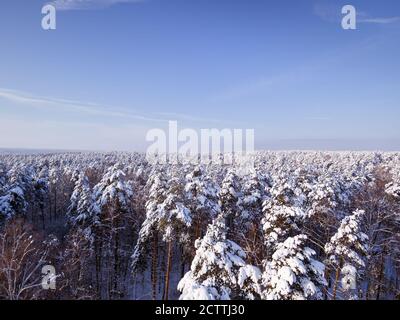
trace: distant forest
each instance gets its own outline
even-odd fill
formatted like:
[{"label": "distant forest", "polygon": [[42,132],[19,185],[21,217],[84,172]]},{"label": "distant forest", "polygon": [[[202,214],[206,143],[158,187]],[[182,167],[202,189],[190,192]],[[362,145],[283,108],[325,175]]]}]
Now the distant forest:
[{"label": "distant forest", "polygon": [[[149,164],[142,153],[82,153],[0,154],[0,299],[145,299],[166,300],[171,299],[194,300],[295,300],[400,299],[400,153],[356,152],[257,152],[254,156],[254,168],[245,171],[240,164]],[[43,287],[43,266],[51,266],[55,272],[49,282],[54,284],[54,288]]]}]

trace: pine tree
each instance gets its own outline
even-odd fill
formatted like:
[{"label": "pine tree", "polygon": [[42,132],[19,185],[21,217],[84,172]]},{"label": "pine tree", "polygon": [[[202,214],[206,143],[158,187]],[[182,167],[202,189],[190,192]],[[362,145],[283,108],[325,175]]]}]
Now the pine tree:
[{"label": "pine tree", "polygon": [[134,271],[138,269],[143,269],[142,259],[147,249],[147,245],[156,232],[156,229],[159,217],[159,206],[163,203],[167,196],[168,181],[163,172],[153,171],[150,175],[147,185],[148,193],[149,191],[148,199],[145,206],[146,212],[146,217],[142,225],[139,233],[139,237],[132,256],[132,267]]},{"label": "pine tree", "polygon": [[238,204],[241,209],[241,213],[238,218],[238,222],[241,226],[240,236],[240,243],[249,257],[251,263],[255,264],[259,263],[262,258],[264,250],[263,245],[263,234],[261,225],[263,204],[267,197],[267,193],[268,183],[266,177],[253,170],[249,175],[245,176],[245,181],[243,187],[243,195],[239,200]]},{"label": "pine tree", "polygon": [[325,251],[328,256],[329,264],[336,270],[335,273],[334,285],[332,294],[332,298],[336,300],[337,292],[337,287],[341,276],[341,280],[343,293],[344,292],[358,289],[356,287],[359,275],[358,269],[365,267],[364,258],[368,251],[367,244],[368,236],[362,232],[362,220],[365,214],[364,210],[355,210],[353,214],[344,218],[337,232],[325,246]]},{"label": "pine tree", "polygon": [[5,191],[7,179],[6,178],[6,171],[5,167],[1,162],[0,165],[0,196],[2,196]]},{"label": "pine tree", "polygon": [[241,195],[240,190],[239,178],[231,167],[227,172],[223,181],[220,189],[218,193],[218,199],[220,208],[222,213],[226,219],[229,232],[231,237],[234,235],[235,229],[235,219],[239,213],[238,201],[239,201]]},{"label": "pine tree", "polygon": [[146,212],[146,216],[139,232],[139,236],[131,258],[132,262],[131,264],[134,275],[144,270],[147,262],[145,258],[151,241],[152,241],[151,260],[151,271],[152,293],[153,300],[157,298],[158,264],[158,252],[159,248],[158,243],[159,238],[158,233],[159,212],[159,208],[166,198],[167,196],[168,181],[162,170],[157,169],[152,171],[147,184],[147,188],[149,191],[148,199],[145,206]]},{"label": "pine tree", "polygon": [[49,185],[49,174],[47,164],[44,164],[37,175],[34,176],[32,181],[33,187],[33,197],[35,205],[33,210],[38,210],[40,214],[42,222],[42,229],[45,230],[45,207],[48,201]]},{"label": "pine tree", "polygon": [[385,190],[387,194],[398,200],[400,199],[400,173],[397,174],[399,175],[395,177],[392,182],[388,183],[386,186],[386,190]]},{"label": "pine tree", "polygon": [[51,163],[51,167],[49,171],[49,183],[50,201],[52,202],[53,206],[53,218],[56,219],[57,217],[59,197],[60,190],[62,178],[62,173],[60,168],[60,164],[56,161],[56,162]]},{"label": "pine tree", "polygon": [[189,209],[184,204],[182,183],[176,178],[174,178],[169,181],[169,186],[166,199],[164,201],[159,207],[158,214],[158,222],[157,231],[162,235],[162,239],[167,245],[167,268],[165,278],[165,285],[163,298],[168,301],[169,293],[170,274],[172,266],[173,243],[177,238],[179,242],[183,244],[187,243],[189,239],[189,229],[192,223],[192,215]]},{"label": "pine tree", "polygon": [[203,239],[197,240],[195,244],[196,254],[191,265],[191,269],[181,280],[178,285],[178,290],[182,292],[180,300],[228,300],[238,298],[255,298],[258,290],[258,283],[261,274],[258,268],[247,265],[245,261],[246,255],[242,249],[234,242],[227,239],[227,230],[224,215],[220,214],[208,227],[207,231]]},{"label": "pine tree", "polygon": [[80,225],[81,226],[89,226],[94,223],[93,219],[94,217],[99,218],[95,213],[99,211],[96,206],[87,176],[82,172],[78,172],[73,175],[74,189],[70,199],[70,205],[68,208],[67,215],[69,222],[72,226]]},{"label": "pine tree", "polygon": [[100,182],[95,186],[93,191],[96,202],[100,209],[104,208],[108,206],[118,204],[121,210],[128,211],[130,210],[130,198],[133,194],[132,188],[125,178],[126,176],[124,172],[120,169],[120,165],[116,164],[108,169]]},{"label": "pine tree", "polygon": [[121,288],[119,278],[127,273],[123,269],[128,264],[124,262],[129,258],[126,255],[127,250],[121,247],[121,238],[127,230],[126,221],[126,217],[132,213],[131,204],[130,200],[133,194],[132,188],[126,178],[125,173],[120,169],[120,165],[116,164],[108,169],[99,183],[93,189],[96,204],[98,211],[94,218],[95,228],[95,247],[97,263],[98,275],[101,276],[103,254],[108,278],[103,281],[100,277],[97,280],[98,291],[100,295],[104,294],[100,288],[103,283],[108,286],[107,295],[109,298],[114,297],[122,297],[123,293],[123,288]]},{"label": "pine tree", "polygon": [[203,236],[203,231],[210,221],[217,216],[220,211],[217,198],[217,187],[209,178],[203,167],[197,166],[188,174],[186,178],[185,193],[186,201],[191,212],[192,212],[194,233],[193,231],[194,240]]},{"label": "pine tree", "polygon": [[302,201],[299,196],[295,183],[292,179],[284,178],[280,177],[275,180],[270,192],[269,198],[264,202],[263,207],[264,218],[262,220],[265,243],[267,251],[267,258],[269,258],[276,248],[278,244],[284,241],[288,237],[296,235],[300,231],[300,227],[305,217],[305,213],[301,205]]},{"label": "pine tree", "polygon": [[171,178],[167,180],[165,175],[161,172],[155,171],[150,179],[150,183],[149,198],[146,204],[146,218],[139,233],[139,238],[132,256],[132,267],[135,273],[140,268],[141,262],[145,252],[147,251],[150,240],[153,240],[152,261],[152,283],[153,299],[157,297],[156,288],[157,281],[158,251],[159,236],[167,246],[167,266],[165,274],[165,282],[163,298],[167,300],[169,296],[169,292],[170,274],[172,266],[174,243],[175,238],[182,245],[189,241],[189,229],[192,223],[192,216],[191,212],[185,205],[184,193],[183,189],[184,185],[179,178]]},{"label": "pine tree", "polygon": [[315,251],[306,246],[307,236],[303,235],[287,238],[283,243],[279,243],[270,261],[266,262],[263,277],[263,283],[265,287],[263,297],[268,300],[293,300],[318,299],[322,299],[322,290],[326,284],[324,277],[324,265],[320,262],[314,259]]},{"label": "pine tree", "polygon": [[254,222],[261,220],[261,216],[263,204],[267,197],[267,191],[268,185],[266,177],[255,171],[253,171],[245,177],[245,181],[243,187],[243,194],[240,200],[239,206],[240,205],[244,211],[241,213],[241,218],[244,223],[250,225]]},{"label": "pine tree", "polygon": [[23,215],[26,211],[27,205],[22,188],[18,186],[15,186],[8,189],[4,195],[0,197],[0,220],[8,220],[18,215]]},{"label": "pine tree", "polygon": [[4,189],[4,195],[0,197],[0,220],[8,220],[16,216],[24,216],[27,212],[29,200],[29,195],[32,194],[32,181],[33,181],[31,168],[23,165],[19,167],[15,166],[9,171],[8,176],[8,184],[5,184]]}]

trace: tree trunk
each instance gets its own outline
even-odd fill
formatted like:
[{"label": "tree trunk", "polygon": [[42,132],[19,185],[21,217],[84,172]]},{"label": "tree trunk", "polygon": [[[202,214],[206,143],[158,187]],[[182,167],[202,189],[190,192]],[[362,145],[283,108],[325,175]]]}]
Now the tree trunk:
[{"label": "tree trunk", "polygon": [[166,273],[167,253],[167,248],[163,248],[162,254],[161,265],[158,274],[158,280],[159,278],[158,285],[158,294],[161,294],[162,292],[162,300],[166,299],[165,298],[165,277]]},{"label": "tree trunk", "polygon": [[42,225],[43,230],[45,230],[45,215],[44,208],[42,208],[41,211]]},{"label": "tree trunk", "polygon": [[324,296],[324,300],[328,300],[328,290],[330,281],[330,277],[331,271],[329,267],[326,267],[325,269],[324,276],[326,280],[326,282],[329,284],[325,287],[324,288],[324,294],[323,292]]},{"label": "tree trunk", "polygon": [[382,288],[382,284],[384,273],[384,264],[385,248],[384,248],[382,253],[381,254],[380,270],[379,271],[378,283],[376,299],[377,301],[378,299],[379,301]]},{"label": "tree trunk", "polygon": [[157,299],[157,274],[158,254],[158,236],[159,235],[155,234],[153,242],[152,259],[152,269],[151,273],[152,289],[152,299],[155,300]]},{"label": "tree trunk", "polygon": [[168,300],[169,290],[170,274],[172,261],[172,241],[171,239],[168,243],[168,248],[167,263],[167,267],[165,279],[165,288],[164,299],[167,300]]},{"label": "tree trunk", "polygon": [[119,257],[119,239],[118,230],[115,236],[114,256],[114,266],[113,287],[113,291],[114,297],[117,293],[119,294],[118,288],[119,276],[119,262],[120,264]]},{"label": "tree trunk", "polygon": [[96,273],[96,282],[97,294],[99,298],[100,299],[101,299],[102,293],[102,284],[101,286],[102,280],[102,242],[99,236],[100,235],[96,235],[95,243],[95,247]]},{"label": "tree trunk", "polygon": [[369,280],[367,280],[367,284],[366,291],[365,299],[368,300],[370,299],[371,281]]},{"label": "tree trunk", "polygon": [[181,251],[181,278],[183,278],[185,273],[185,264],[184,249],[184,248],[182,244]]},{"label": "tree trunk", "polygon": [[51,200],[49,195],[48,206],[48,212],[50,224],[52,221],[52,213],[51,210],[52,212],[51,204]]},{"label": "tree trunk", "polygon": [[54,192],[54,220],[56,220],[57,216],[57,191],[55,187]]},{"label": "tree trunk", "polygon": [[335,300],[336,300],[337,290],[338,283],[339,281],[340,273],[341,269],[339,265],[336,270],[335,276],[335,280],[333,290],[333,295],[332,299]]}]

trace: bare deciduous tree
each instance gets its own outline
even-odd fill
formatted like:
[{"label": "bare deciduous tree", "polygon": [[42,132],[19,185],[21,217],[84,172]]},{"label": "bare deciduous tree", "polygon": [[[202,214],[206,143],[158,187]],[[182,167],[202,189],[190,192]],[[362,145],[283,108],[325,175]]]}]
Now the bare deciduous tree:
[{"label": "bare deciduous tree", "polygon": [[11,300],[28,299],[33,299],[38,298],[42,289],[41,284],[42,279],[41,272],[42,266],[46,264],[49,248],[32,229],[30,225],[19,218],[18,220],[9,220],[0,236],[0,297]]}]

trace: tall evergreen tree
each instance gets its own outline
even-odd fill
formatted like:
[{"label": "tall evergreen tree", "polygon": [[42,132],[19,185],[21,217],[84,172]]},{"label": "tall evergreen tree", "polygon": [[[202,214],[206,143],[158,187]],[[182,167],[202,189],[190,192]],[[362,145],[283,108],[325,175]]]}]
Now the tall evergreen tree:
[{"label": "tall evergreen tree", "polygon": [[368,250],[367,245],[368,236],[362,232],[362,223],[365,213],[363,210],[355,210],[352,215],[348,216],[343,219],[337,232],[325,246],[325,251],[328,256],[329,263],[335,271],[335,276],[332,295],[333,300],[337,298],[337,289],[340,278],[341,278],[342,289],[344,293],[356,290],[360,268],[366,267],[364,260]]},{"label": "tall evergreen tree", "polygon": [[326,281],[324,277],[324,265],[320,262],[314,259],[315,251],[306,246],[307,236],[303,235],[287,238],[283,243],[279,243],[276,250],[272,256],[272,259],[265,264],[265,270],[263,276],[263,283],[265,287],[263,297],[268,300],[293,300],[316,299],[322,299],[322,290],[326,285]]},{"label": "tall evergreen tree", "polygon": [[178,290],[182,292],[180,300],[228,300],[238,298],[255,298],[258,290],[258,282],[261,274],[257,267],[249,266],[245,261],[246,255],[242,249],[234,242],[227,239],[227,229],[224,215],[220,214],[209,226],[203,239],[197,240],[195,245],[196,249],[196,254],[191,266],[191,270],[185,274],[178,285]]}]

